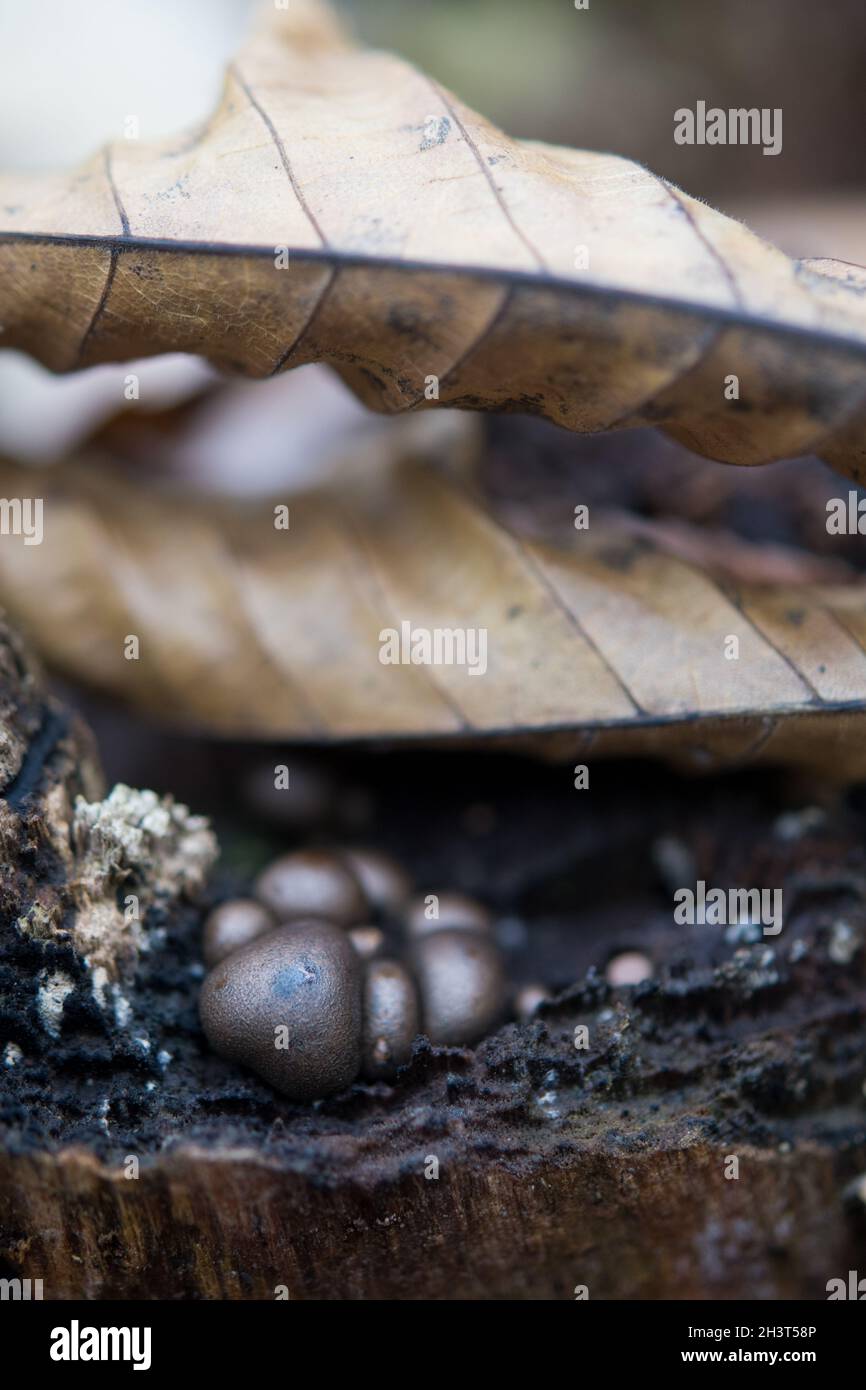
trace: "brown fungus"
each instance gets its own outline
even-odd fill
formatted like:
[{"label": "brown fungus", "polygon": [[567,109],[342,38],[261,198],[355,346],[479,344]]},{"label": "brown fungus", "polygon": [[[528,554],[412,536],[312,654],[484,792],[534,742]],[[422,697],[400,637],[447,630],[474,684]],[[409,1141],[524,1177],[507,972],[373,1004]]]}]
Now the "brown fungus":
[{"label": "brown fungus", "polygon": [[467,930],[477,932],[487,932],[491,930],[492,922],[491,915],[487,908],[470,896],[453,892],[439,895],[435,894],[414,898],[408,907],[405,919],[407,933],[412,937],[419,937],[444,930]]},{"label": "brown fungus", "polygon": [[286,922],[311,917],[324,919],[344,927],[364,921],[365,905],[360,887],[351,869],[335,855],[324,851],[306,850],[286,854],[273,861],[257,878],[254,889],[256,897],[273,912],[279,921]]},{"label": "brown fungus", "polygon": [[411,884],[408,876],[400,865],[390,856],[381,851],[364,848],[351,848],[344,852],[344,858],[360,885],[369,906],[377,911],[395,914],[404,906],[410,894]]},{"label": "brown fungus", "polygon": [[274,928],[276,924],[271,913],[261,904],[250,898],[239,898],[225,901],[212,910],[205,921],[203,936],[203,957],[208,968],[212,968],[225,958],[257,937]]},{"label": "brown fungus", "polygon": [[346,933],[328,922],[304,921],[274,929],[229,956],[213,969],[205,979],[200,996],[200,1018],[211,1047],[226,1059],[247,1065],[280,1092],[294,1100],[309,1100],[346,1087],[358,1076],[361,1060],[362,1004],[362,964]]},{"label": "brown fungus", "polygon": [[396,960],[384,959],[371,962],[365,971],[363,1023],[363,1073],[370,1079],[390,1077],[410,1059],[413,1041],[419,1030],[419,1010],[416,984],[407,968]]},{"label": "brown fungus", "polygon": [[498,1023],[503,1013],[506,999],[506,980],[501,954],[489,935],[458,928],[428,933],[418,938],[413,945],[411,957],[421,996],[423,1030],[434,1044],[457,1046],[473,1044],[478,1041]]}]

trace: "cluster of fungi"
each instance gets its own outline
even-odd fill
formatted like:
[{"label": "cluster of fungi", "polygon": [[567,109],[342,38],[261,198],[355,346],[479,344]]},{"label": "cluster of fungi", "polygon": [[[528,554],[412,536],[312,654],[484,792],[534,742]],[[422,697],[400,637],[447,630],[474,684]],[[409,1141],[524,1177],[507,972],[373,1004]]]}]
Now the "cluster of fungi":
[{"label": "cluster of fungi", "polygon": [[[223,1057],[250,1067],[278,1091],[294,1100],[312,1100],[344,1088],[360,1074],[371,1080],[391,1078],[410,1058],[415,1037],[423,1032],[434,1045],[472,1046],[501,1021],[509,1001],[503,957],[496,943],[491,916],[479,902],[458,893],[413,897],[406,875],[395,861],[377,851],[349,850],[339,853],[309,850],[285,854],[268,865],[255,881],[252,897],[229,899],[213,909],[205,924],[203,950],[208,971],[200,997],[200,1018],[211,1047]],[[401,943],[392,955],[386,952],[388,937]]]}]

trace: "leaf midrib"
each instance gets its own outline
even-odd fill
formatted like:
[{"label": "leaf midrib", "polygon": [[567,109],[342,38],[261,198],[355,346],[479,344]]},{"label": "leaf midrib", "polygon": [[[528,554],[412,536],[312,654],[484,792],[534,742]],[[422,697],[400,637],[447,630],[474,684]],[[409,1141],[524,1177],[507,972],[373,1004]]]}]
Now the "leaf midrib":
[{"label": "leaf midrib", "polygon": [[[547,289],[562,294],[642,305],[734,327],[748,327],[829,349],[841,348],[866,361],[866,341],[840,333],[833,333],[813,326],[797,324],[740,309],[617,286],[609,286],[570,279],[548,272],[450,262],[414,260],[329,248],[288,248],[289,259],[338,268],[378,269],[410,275],[438,274],[518,287]],[[275,249],[273,245],[78,233],[64,234],[0,230],[0,244],[22,244],[100,248],[118,255],[126,252],[151,251],[168,254],[274,259]]]}]

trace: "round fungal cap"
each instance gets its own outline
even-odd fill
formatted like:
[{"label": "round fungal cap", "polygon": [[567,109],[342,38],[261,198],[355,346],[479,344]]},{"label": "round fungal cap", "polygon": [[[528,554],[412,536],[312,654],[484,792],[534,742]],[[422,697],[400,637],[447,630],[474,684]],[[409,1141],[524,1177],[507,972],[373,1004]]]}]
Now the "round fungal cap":
[{"label": "round fungal cap", "polygon": [[310,917],[323,919],[344,927],[364,920],[365,908],[363,896],[354,874],[336,855],[322,851],[306,850],[287,854],[275,860],[259,875],[255,885],[255,895],[282,923]]},{"label": "round fungal cap", "polygon": [[359,883],[369,906],[378,911],[393,914],[397,913],[405,904],[411,891],[410,879],[399,864],[390,856],[380,851],[363,848],[352,848],[344,851],[344,858]]},{"label": "round fungal cap", "polygon": [[370,1079],[389,1077],[410,1058],[413,1041],[419,1030],[419,1010],[417,989],[411,974],[403,964],[395,960],[384,959],[370,962],[365,973],[363,1003],[363,1072]]},{"label": "round fungal cap", "polygon": [[205,964],[210,968],[260,935],[272,929],[276,925],[271,913],[260,903],[248,898],[238,898],[225,901],[212,910],[205,921],[203,935],[203,953]]},{"label": "round fungal cap", "polygon": [[423,1030],[435,1044],[461,1046],[477,1042],[498,1023],[504,1010],[507,994],[502,955],[489,935],[458,928],[429,933],[418,938],[413,944],[411,961],[418,982],[421,999]]},{"label": "round fungal cap", "polygon": [[408,935],[413,938],[444,930],[467,930],[477,932],[487,932],[491,930],[492,918],[487,908],[473,898],[459,893],[444,893],[440,895],[431,894],[414,898],[408,906],[405,921]]},{"label": "round fungal cap", "polygon": [[295,1100],[314,1099],[347,1086],[358,1075],[361,1059],[362,997],[362,963],[345,933],[331,923],[307,920],[276,928],[226,958],[210,972],[203,983],[199,1006],[202,1026],[212,1048],[224,1058],[249,1066],[278,1091]]}]

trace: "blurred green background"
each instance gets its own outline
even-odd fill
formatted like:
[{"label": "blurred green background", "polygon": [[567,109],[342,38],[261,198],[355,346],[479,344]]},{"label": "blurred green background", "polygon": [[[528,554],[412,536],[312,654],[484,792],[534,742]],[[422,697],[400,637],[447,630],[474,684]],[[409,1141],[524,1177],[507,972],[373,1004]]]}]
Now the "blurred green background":
[{"label": "blurred green background", "polygon": [[[368,42],[398,49],[512,134],[619,153],[649,164],[654,170],[710,201],[739,195],[813,193],[830,188],[866,191],[866,3],[862,0],[602,0],[590,0],[589,10],[577,11],[569,0],[341,0],[340,6]],[[691,105],[699,99],[720,107],[783,108],[784,149],[778,158],[765,157],[759,148],[676,146],[673,141],[673,111]]]}]

